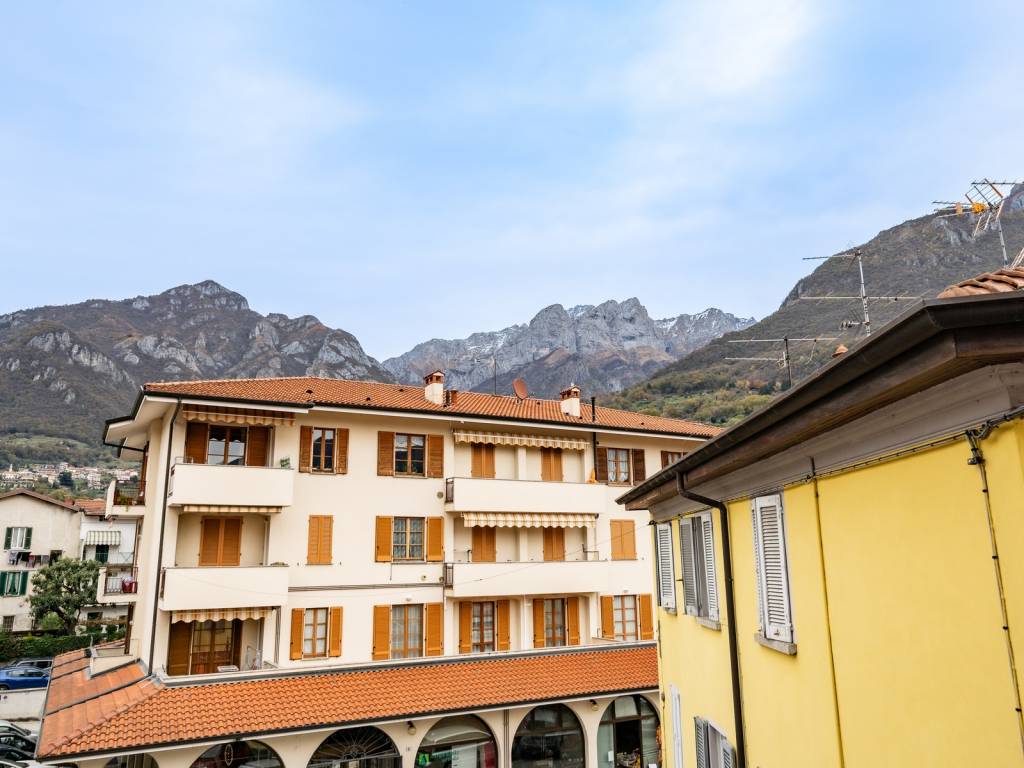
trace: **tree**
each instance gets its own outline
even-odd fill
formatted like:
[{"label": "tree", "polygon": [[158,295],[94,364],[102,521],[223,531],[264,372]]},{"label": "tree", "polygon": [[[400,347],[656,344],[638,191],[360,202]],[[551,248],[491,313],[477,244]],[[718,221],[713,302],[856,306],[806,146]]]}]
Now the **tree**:
[{"label": "tree", "polygon": [[56,614],[67,635],[75,634],[79,613],[86,606],[95,604],[99,565],[96,561],[63,558],[40,569],[32,578],[33,591],[29,598],[32,613],[36,621],[41,622],[48,614]]},{"label": "tree", "polygon": [[74,489],[74,482],[71,471],[66,470],[59,472],[58,481],[61,486]]}]

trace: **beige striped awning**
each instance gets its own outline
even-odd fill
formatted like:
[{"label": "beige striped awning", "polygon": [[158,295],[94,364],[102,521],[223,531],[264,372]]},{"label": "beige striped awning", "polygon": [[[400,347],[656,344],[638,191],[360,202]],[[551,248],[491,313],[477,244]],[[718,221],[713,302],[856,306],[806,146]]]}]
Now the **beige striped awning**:
[{"label": "beige striped awning", "polygon": [[182,408],[182,413],[187,420],[226,424],[255,425],[292,425],[294,421],[294,414],[289,412],[253,409],[242,409],[200,405],[187,405]]},{"label": "beige striped awning", "polygon": [[487,512],[463,512],[462,517],[464,525],[468,527],[507,527],[512,528],[527,527],[578,527],[591,528],[596,525],[596,514],[582,513],[509,513]]},{"label": "beige striped awning", "polygon": [[87,532],[84,542],[85,545],[100,545],[119,546],[121,541],[121,530],[92,530]]},{"label": "beige striped awning", "polygon": [[250,607],[246,608],[204,609],[172,611],[172,623],[183,622],[198,622],[209,621],[257,619],[270,617],[275,609],[271,607]]},{"label": "beige striped awning", "polygon": [[276,506],[226,505],[208,505],[186,504],[181,506],[183,513],[197,513],[214,514],[218,513],[241,514],[275,514],[281,512],[282,507]]},{"label": "beige striped awning", "polygon": [[555,436],[474,431],[460,430],[454,430],[453,434],[456,443],[482,443],[487,444],[531,447],[560,448],[565,450],[586,451],[590,442],[583,438],[572,438]]}]

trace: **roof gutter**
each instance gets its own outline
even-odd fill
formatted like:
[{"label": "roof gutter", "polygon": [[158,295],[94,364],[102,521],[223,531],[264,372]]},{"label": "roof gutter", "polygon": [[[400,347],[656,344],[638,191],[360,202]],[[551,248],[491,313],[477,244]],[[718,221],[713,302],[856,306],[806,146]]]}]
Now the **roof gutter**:
[{"label": "roof gutter", "polygon": [[739,768],[746,768],[745,742],[736,625],[729,517],[725,503],[685,489],[685,475],[680,471],[676,476],[676,491],[679,496],[719,511],[722,545],[727,619],[726,626],[729,642],[730,671],[737,760]]}]

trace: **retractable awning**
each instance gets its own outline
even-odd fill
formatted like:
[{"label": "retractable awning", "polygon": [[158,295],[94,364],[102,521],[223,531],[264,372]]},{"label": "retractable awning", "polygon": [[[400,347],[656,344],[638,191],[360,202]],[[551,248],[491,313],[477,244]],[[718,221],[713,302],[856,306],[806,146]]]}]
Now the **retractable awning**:
[{"label": "retractable awning", "polygon": [[224,424],[253,425],[264,425],[268,426],[281,425],[292,425],[294,421],[294,414],[282,411],[267,411],[255,409],[237,409],[198,405],[186,405],[182,410],[183,416],[188,420]]},{"label": "retractable awning", "polygon": [[565,450],[586,451],[590,443],[586,439],[555,436],[459,430],[454,430],[453,434],[456,443],[481,443],[486,444],[531,447],[558,448]]},{"label": "retractable awning", "polygon": [[172,623],[183,622],[198,622],[209,621],[257,619],[266,618],[272,615],[274,607],[252,607],[248,608],[204,609],[172,611]]},{"label": "retractable awning", "polygon": [[119,546],[121,542],[121,530],[91,530],[86,533],[85,541],[85,545],[100,545]]},{"label": "retractable awning", "polygon": [[597,514],[569,513],[508,513],[486,512],[463,512],[462,517],[464,525],[468,527],[526,527],[574,527],[593,528],[596,524]]},{"label": "retractable awning", "polygon": [[274,514],[282,512],[282,507],[274,506],[232,505],[208,505],[186,504],[181,506],[183,513],[195,513],[214,514],[218,513],[241,514]]}]

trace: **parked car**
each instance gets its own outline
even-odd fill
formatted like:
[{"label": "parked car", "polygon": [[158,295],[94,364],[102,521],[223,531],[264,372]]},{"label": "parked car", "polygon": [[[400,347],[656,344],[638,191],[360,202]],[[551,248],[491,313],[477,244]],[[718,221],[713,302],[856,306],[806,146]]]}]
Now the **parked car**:
[{"label": "parked car", "polygon": [[28,752],[12,747],[4,746],[0,745],[0,760],[20,762],[33,760],[34,755],[34,751]]},{"label": "parked car", "polygon": [[0,669],[0,690],[15,690],[47,687],[49,680],[49,672],[33,667],[26,666],[24,667],[11,667]]},{"label": "parked car", "polygon": [[8,666],[19,667],[25,666],[32,667],[44,670],[51,670],[53,663],[53,658],[25,658],[17,661]]},{"label": "parked car", "polygon": [[13,747],[31,754],[35,753],[36,745],[36,740],[22,735],[11,732],[0,733],[0,747]]}]

